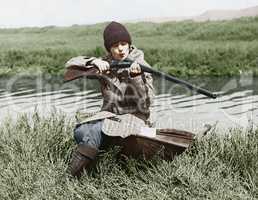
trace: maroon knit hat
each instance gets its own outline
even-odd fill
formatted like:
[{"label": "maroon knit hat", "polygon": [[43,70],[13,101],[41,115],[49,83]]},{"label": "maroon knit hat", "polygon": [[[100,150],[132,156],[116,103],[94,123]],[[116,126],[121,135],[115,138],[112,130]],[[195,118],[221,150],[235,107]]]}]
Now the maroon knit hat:
[{"label": "maroon knit hat", "polygon": [[104,31],[103,35],[105,48],[109,51],[113,44],[117,43],[121,41],[124,41],[129,43],[130,46],[131,44],[131,38],[129,33],[125,27],[121,24],[117,22],[112,21],[111,23],[107,25]]}]

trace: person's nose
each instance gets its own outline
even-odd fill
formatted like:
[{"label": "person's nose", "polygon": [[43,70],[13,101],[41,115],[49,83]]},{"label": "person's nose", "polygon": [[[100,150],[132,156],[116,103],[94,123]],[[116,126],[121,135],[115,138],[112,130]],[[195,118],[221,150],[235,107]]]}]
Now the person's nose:
[{"label": "person's nose", "polygon": [[121,52],[123,49],[122,50],[122,45],[120,43],[118,46],[118,50]]}]

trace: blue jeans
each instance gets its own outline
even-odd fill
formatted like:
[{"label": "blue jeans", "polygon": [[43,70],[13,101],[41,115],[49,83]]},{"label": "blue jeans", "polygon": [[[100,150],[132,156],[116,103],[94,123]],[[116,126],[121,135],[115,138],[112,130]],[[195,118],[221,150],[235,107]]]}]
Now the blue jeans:
[{"label": "blue jeans", "polygon": [[103,123],[103,120],[98,120],[100,121],[94,121],[83,124],[77,125],[75,129],[74,130],[74,137],[77,144],[81,144],[92,147],[96,149],[98,149],[103,145],[104,141],[107,136],[101,131]]}]

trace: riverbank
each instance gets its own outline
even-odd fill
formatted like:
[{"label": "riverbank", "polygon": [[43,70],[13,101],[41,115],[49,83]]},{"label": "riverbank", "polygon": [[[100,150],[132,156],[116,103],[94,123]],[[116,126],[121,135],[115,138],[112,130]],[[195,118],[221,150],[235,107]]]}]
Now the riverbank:
[{"label": "riverbank", "polygon": [[118,149],[114,148],[107,152],[101,153],[96,167],[89,175],[85,175],[79,180],[73,179],[66,172],[67,167],[72,150],[75,146],[72,135],[73,123],[63,115],[55,113],[48,117],[41,117],[36,113],[31,117],[24,115],[17,120],[7,119],[1,124],[0,135],[0,187],[0,199],[95,199],[195,199],[258,199],[258,172],[257,168],[258,164],[257,156],[258,152],[258,131],[244,132],[237,130],[232,131],[230,136],[223,136],[215,133],[198,139],[190,149],[171,162],[161,160],[158,156],[149,162],[130,159],[125,163],[115,159]]},{"label": "riverbank", "polygon": [[[251,71],[254,75],[258,75],[258,17],[253,18],[243,18],[230,21],[208,22],[196,22],[186,21],[182,22],[154,23],[130,23],[126,25],[132,36],[134,44],[145,52],[145,59],[155,68],[177,76],[227,76],[238,75],[244,72]],[[106,23],[86,26],[58,27],[29,28],[11,29],[0,29],[0,39],[1,43],[0,52],[0,75],[6,75],[15,74],[28,71],[40,71],[44,73],[59,74],[64,74],[64,63],[72,57],[80,55],[97,56],[101,56],[105,55],[102,38],[102,33]]]}]

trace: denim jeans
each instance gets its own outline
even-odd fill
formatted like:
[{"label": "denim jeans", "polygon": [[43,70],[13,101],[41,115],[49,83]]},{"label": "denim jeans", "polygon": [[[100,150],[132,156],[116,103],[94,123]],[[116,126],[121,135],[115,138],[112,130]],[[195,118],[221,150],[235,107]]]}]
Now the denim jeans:
[{"label": "denim jeans", "polygon": [[83,124],[77,125],[74,130],[74,137],[77,144],[81,144],[85,145],[98,149],[103,145],[104,141],[107,136],[101,131],[103,123],[103,120],[98,120],[100,121],[94,121]]}]

